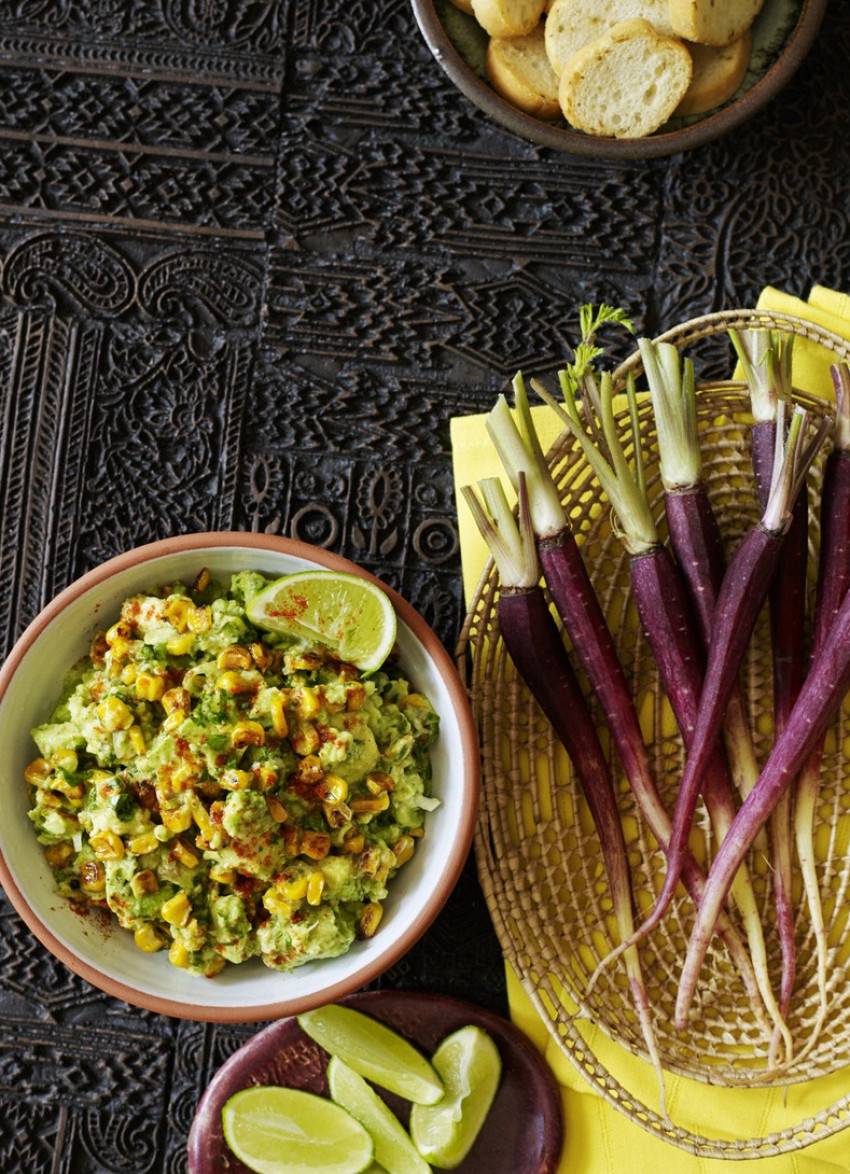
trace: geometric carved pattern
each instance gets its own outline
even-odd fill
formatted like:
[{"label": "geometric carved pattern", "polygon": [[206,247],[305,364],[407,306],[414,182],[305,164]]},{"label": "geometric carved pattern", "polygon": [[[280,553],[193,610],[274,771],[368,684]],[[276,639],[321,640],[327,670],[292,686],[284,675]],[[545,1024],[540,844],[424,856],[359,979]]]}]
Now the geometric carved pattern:
[{"label": "geometric carved pattern", "polygon": [[[0,640],[4,651],[47,598],[96,563],[134,544],[185,530],[232,528],[292,535],[354,559],[400,590],[453,648],[463,613],[449,430],[451,416],[486,411],[517,369],[546,377],[568,357],[582,301],[622,304],[649,333],[705,311],[751,302],[766,281],[803,295],[814,280],[847,288],[850,260],[848,137],[850,25],[832,4],[810,59],[768,110],[727,138],[688,154],[641,164],[572,159],[521,141],[490,122],[448,82],[420,38],[408,0],[60,0],[7,0],[0,26]],[[0,1170],[24,1174],[184,1174],[187,1135],[198,1099],[217,1069],[260,1025],[212,1025],[170,1020],[108,998],[59,965],[0,898]],[[506,1010],[501,959],[471,859],[435,927],[374,986],[433,989]],[[728,351],[716,350],[717,371],[728,367]]]}]

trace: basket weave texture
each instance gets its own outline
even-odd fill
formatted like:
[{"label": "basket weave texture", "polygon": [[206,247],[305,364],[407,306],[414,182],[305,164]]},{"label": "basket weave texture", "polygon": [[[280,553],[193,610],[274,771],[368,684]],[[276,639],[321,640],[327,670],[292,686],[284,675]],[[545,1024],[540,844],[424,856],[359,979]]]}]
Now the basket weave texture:
[{"label": "basket weave texture", "polygon": [[[588,1020],[635,1055],[647,1056],[619,961],[604,969],[588,993],[589,976],[616,941],[602,857],[587,806],[565,753],[511,664],[498,634],[498,575],[489,561],[478,584],[458,645],[458,659],[480,730],[484,789],[476,835],[476,854],[482,887],[503,951],[560,1048],[596,1090],[625,1115],[675,1146],[706,1157],[753,1158],[797,1150],[850,1125],[850,1094],[793,1127],[759,1137],[727,1139],[698,1135],[667,1121],[655,1107],[638,1101],[601,1063],[586,1044],[581,1022]],[[753,1013],[739,975],[716,938],[704,965],[687,1032],[677,1033],[672,1025],[679,973],[694,916],[693,902],[681,891],[665,921],[640,947],[664,1070],[725,1087],[784,1085],[828,1074],[850,1064],[850,939],[846,925],[850,874],[850,703],[832,727],[822,771],[817,840],[818,873],[829,937],[828,1011],[824,1025],[812,1038],[820,1007],[814,949],[805,900],[797,894],[797,981],[788,1023],[795,1045],[795,1060],[782,1069],[768,1067],[768,1037]],[[565,432],[546,455],[636,696],[659,789],[670,811],[684,762],[683,750],[629,595],[629,558],[612,528],[608,506],[575,441]],[[699,388],[699,415],[706,482],[729,553],[760,515],[751,469],[748,436],[748,396],[743,385],[731,382]],[[802,319],[742,309],[695,319],[660,336],[693,356],[699,377],[699,343],[731,329],[770,326],[819,343],[850,362],[850,344]],[[615,759],[615,782],[628,844],[636,905],[644,915],[653,905],[667,867]],[[757,754],[763,763],[771,747],[772,682],[768,623],[760,620],[741,679]],[[774,986],[778,990],[779,959],[768,864],[762,851],[750,859]],[[662,488],[657,472],[653,416],[645,396],[639,414],[650,496],[660,532],[664,535]],[[815,586],[822,457],[809,475],[811,586]],[[714,849],[709,822],[701,806],[696,817],[695,852],[707,865]],[[615,386],[624,386],[627,371],[642,372],[638,351],[615,372]],[[797,396],[816,416],[829,409],[828,402]],[[624,409],[619,419],[625,437],[630,423]]]}]

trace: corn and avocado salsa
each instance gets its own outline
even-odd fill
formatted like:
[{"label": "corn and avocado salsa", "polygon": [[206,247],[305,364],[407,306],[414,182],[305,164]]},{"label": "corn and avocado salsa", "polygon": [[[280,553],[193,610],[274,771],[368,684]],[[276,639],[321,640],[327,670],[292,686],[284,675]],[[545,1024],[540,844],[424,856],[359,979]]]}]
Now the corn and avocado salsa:
[{"label": "corn and avocado salsa", "polygon": [[238,572],[225,589],[201,571],[191,588],[179,585],[125,599],[115,624],[94,639],[90,654],[71,673],[59,704],[46,723],[31,731],[39,753],[24,771],[32,799],[30,814],[61,894],[77,904],[110,910],[143,951],[166,950],[172,963],[195,974],[212,976],[226,964],[258,957],[271,968],[288,970],[310,960],[335,956],[378,929],[389,882],[417,849],[427,814],[439,802],[430,796],[430,747],[437,735],[438,717],[428,700],[412,689],[391,662],[369,676],[321,651],[253,627],[245,615],[246,602],[269,582],[256,572]]}]

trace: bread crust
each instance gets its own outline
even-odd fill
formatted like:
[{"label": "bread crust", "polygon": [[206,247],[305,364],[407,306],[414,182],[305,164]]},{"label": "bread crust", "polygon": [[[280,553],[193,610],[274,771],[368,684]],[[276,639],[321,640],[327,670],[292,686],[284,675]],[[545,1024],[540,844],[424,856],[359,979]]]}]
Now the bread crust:
[{"label": "bread crust", "polygon": [[562,73],[573,54],[623,20],[644,18],[660,33],[670,36],[674,33],[669,17],[668,0],[553,0],[546,22],[546,49],[553,67],[558,74]]},{"label": "bread crust", "polygon": [[750,27],[763,6],[765,0],[669,0],[669,14],[674,33],[685,40],[718,46],[727,45],[738,39]]},{"label": "bread crust", "polygon": [[490,36],[505,37],[514,37],[528,34],[536,27],[543,13],[546,0],[472,0],[473,15]]},{"label": "bread crust", "polygon": [[515,38],[489,38],[485,64],[488,78],[496,91],[518,108],[528,114],[544,120],[555,120],[560,114],[558,91],[559,79],[550,63],[545,48],[544,31],[542,21],[531,33]]},{"label": "bread crust", "polygon": [[693,72],[691,84],[675,113],[682,116],[704,113],[717,108],[735,94],[746,74],[752,52],[752,34],[749,29],[739,38],[727,46],[715,46],[692,44],[688,46],[693,62]]}]

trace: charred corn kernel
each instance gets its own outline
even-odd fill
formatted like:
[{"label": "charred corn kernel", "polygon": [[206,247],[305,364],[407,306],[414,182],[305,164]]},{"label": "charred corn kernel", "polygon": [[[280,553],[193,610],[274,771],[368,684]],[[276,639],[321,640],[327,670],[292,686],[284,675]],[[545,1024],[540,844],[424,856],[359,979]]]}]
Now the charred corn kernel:
[{"label": "charred corn kernel", "polygon": [[133,723],[133,716],[130,710],[123,700],[114,696],[109,696],[98,704],[96,712],[102,724],[108,731],[113,732],[128,729]]},{"label": "charred corn kernel", "polygon": [[187,689],[182,686],[177,686],[164,691],[161,695],[160,699],[164,709],[169,714],[180,710],[187,713],[191,707],[191,697]]},{"label": "charred corn kernel", "polygon": [[212,626],[212,615],[210,607],[206,606],[196,606],[192,608],[187,617],[187,624],[188,630],[196,634],[201,634],[210,630]]},{"label": "charred corn kernel", "polygon": [[288,816],[287,810],[277,797],[270,796],[266,796],[266,803],[267,809],[272,819],[281,824],[285,822]]},{"label": "charred corn kernel", "polygon": [[81,886],[84,892],[91,894],[100,894],[105,890],[106,876],[103,866],[99,861],[87,861],[82,866],[80,872]]},{"label": "charred corn kernel", "polygon": [[188,967],[190,963],[190,952],[184,943],[180,941],[173,941],[168,951],[168,958],[172,965],[179,968],[184,969]]},{"label": "charred corn kernel", "polygon": [[77,752],[73,748],[65,747],[57,750],[51,757],[51,764],[54,768],[67,773],[75,773],[78,769],[79,764]]},{"label": "charred corn kernel", "polygon": [[241,748],[249,745],[262,746],[265,742],[265,730],[259,722],[251,720],[235,723],[231,736],[232,743],[235,748]]},{"label": "charred corn kernel", "polygon": [[41,789],[38,796],[38,800],[40,804],[56,808],[61,808],[65,802],[65,797],[60,793],[54,790]]},{"label": "charred corn kernel", "polygon": [[30,762],[24,770],[24,778],[26,782],[33,786],[39,786],[44,784],[50,776],[51,769],[47,761],[42,757],[38,757]]},{"label": "charred corn kernel", "polygon": [[172,855],[182,864],[189,869],[195,868],[198,864],[200,859],[196,852],[183,841],[178,839],[172,844],[171,851]]},{"label": "charred corn kernel", "polygon": [[292,902],[303,899],[307,895],[308,887],[308,877],[305,875],[286,881],[280,882],[276,887],[282,897],[286,900]]},{"label": "charred corn kernel", "polygon": [[166,642],[165,646],[166,650],[170,655],[177,656],[184,656],[189,654],[193,647],[195,639],[194,633],[186,632]]},{"label": "charred corn kernel", "polygon": [[424,837],[425,831],[424,827],[410,828],[407,834],[408,834],[415,839]]},{"label": "charred corn kernel", "polygon": [[247,670],[253,667],[253,661],[250,651],[241,645],[231,645],[220,652],[217,657],[216,662],[218,668],[224,670]]},{"label": "charred corn kernel", "polygon": [[358,682],[349,686],[346,692],[346,709],[351,712],[361,709],[365,703],[366,697],[366,691],[364,686]]},{"label": "charred corn kernel", "polygon": [[300,756],[307,756],[314,755],[321,745],[321,738],[317,729],[312,724],[304,723],[297,728],[289,737],[290,744],[294,752]]},{"label": "charred corn kernel", "polygon": [[240,791],[250,789],[253,782],[253,776],[251,772],[237,769],[224,770],[218,779],[222,787],[228,790],[235,791]]},{"label": "charred corn kernel", "polygon": [[390,801],[388,793],[384,792],[371,798],[359,798],[351,800],[350,807],[354,814],[372,814],[381,812],[388,809]]},{"label": "charred corn kernel", "polygon": [[236,880],[237,876],[236,870],[232,868],[225,868],[219,865],[214,864],[210,866],[209,875],[210,879],[220,884],[229,885],[233,885]]},{"label": "charred corn kernel", "polygon": [[164,695],[166,682],[164,677],[160,674],[143,671],[138,673],[135,680],[135,691],[138,699],[152,702],[161,700]]},{"label": "charred corn kernel", "polygon": [[292,904],[281,894],[277,888],[269,888],[264,894],[262,899],[264,907],[272,914],[287,918],[291,916],[293,909]]},{"label": "charred corn kernel", "polygon": [[213,977],[224,968],[226,961],[222,956],[211,960],[207,963],[204,973],[204,977]]},{"label": "charred corn kernel", "polygon": [[318,695],[315,689],[305,686],[293,689],[290,706],[294,713],[303,720],[308,720],[316,716],[320,708],[320,703]]},{"label": "charred corn kernel", "polygon": [[332,805],[342,803],[348,798],[348,783],[341,777],[332,773],[326,773],[316,786],[316,793],[319,798]]},{"label": "charred corn kernel", "polygon": [[169,623],[181,633],[185,632],[190,614],[193,608],[191,601],[181,596],[167,600],[163,609],[165,617]]},{"label": "charred corn kernel", "polygon": [[237,695],[250,691],[252,687],[250,683],[238,672],[233,670],[224,671],[216,683],[217,688],[232,695]]},{"label": "charred corn kernel", "polygon": [[308,830],[303,833],[301,844],[301,854],[305,855],[312,859],[322,859],[327,855],[330,849],[330,836],[325,833]]},{"label": "charred corn kernel", "polygon": [[172,733],[178,729],[186,719],[187,714],[183,709],[178,708],[170,711],[162,723],[162,730],[168,733]]},{"label": "charred corn kernel", "polygon": [[415,840],[407,834],[402,834],[391,847],[396,860],[397,868],[408,862],[413,857],[415,849]]},{"label": "charred corn kernel", "polygon": [[121,668],[120,679],[123,684],[130,685],[136,681],[139,672],[138,665],[130,663]]},{"label": "charred corn kernel", "polygon": [[388,862],[384,857],[384,853],[376,845],[371,845],[362,852],[357,862],[358,867],[361,872],[376,879],[385,879],[389,866]]},{"label": "charred corn kernel", "polygon": [[144,952],[152,953],[161,950],[166,945],[166,941],[163,936],[159,933],[151,923],[146,922],[136,928],[134,932],[134,940],[137,947]]},{"label": "charred corn kernel", "polygon": [[301,829],[293,825],[284,824],[282,831],[282,837],[287,855],[291,857],[299,854],[301,849],[302,833]]},{"label": "charred corn kernel", "polygon": [[351,810],[344,801],[339,803],[323,803],[322,807],[325,819],[329,827],[336,829],[342,827],[351,822],[352,816]]},{"label": "charred corn kernel", "polygon": [[193,822],[193,816],[191,810],[185,806],[170,808],[161,808],[162,825],[172,834],[179,834],[188,830]]},{"label": "charred corn kernel", "polygon": [[176,794],[182,794],[187,792],[194,793],[194,786],[198,776],[197,768],[193,762],[182,761],[172,772],[170,782],[172,792]]},{"label": "charred corn kernel", "polygon": [[208,568],[204,567],[199,570],[193,584],[193,592],[198,593],[203,593],[210,586],[211,576]]},{"label": "charred corn kernel", "polygon": [[356,855],[361,853],[365,846],[365,838],[362,833],[357,833],[346,836],[343,842],[343,851],[347,854]]},{"label": "charred corn kernel", "polygon": [[99,860],[122,860],[125,855],[124,844],[120,836],[113,832],[107,830],[91,836],[89,842],[92,849]]},{"label": "charred corn kernel", "polygon": [[130,882],[130,886],[134,894],[137,898],[141,898],[149,894],[159,891],[159,884],[156,876],[152,870],[148,869],[144,869],[134,874]]},{"label": "charred corn kernel", "polygon": [[311,754],[303,757],[297,765],[294,772],[296,780],[300,783],[312,786],[321,782],[325,775],[324,767],[318,756]]},{"label": "charred corn kernel", "polygon": [[266,791],[273,787],[278,782],[278,776],[277,772],[273,767],[266,765],[260,765],[253,768],[257,790]]},{"label": "charred corn kernel", "polygon": [[374,797],[394,790],[395,784],[392,776],[385,772],[372,772],[366,776],[366,788]]},{"label": "charred corn kernel", "polygon": [[153,832],[148,832],[137,835],[128,841],[128,846],[131,852],[135,855],[143,855],[154,851],[158,849],[160,845],[160,841]]},{"label": "charred corn kernel", "polygon": [[132,627],[124,621],[118,621],[109,628],[105,634],[105,640],[108,646],[114,650],[117,645],[129,645],[133,636]]},{"label": "charred corn kernel", "polygon": [[260,672],[265,672],[270,668],[273,662],[274,658],[271,651],[266,645],[261,642],[255,642],[250,645],[250,651],[251,657],[255,665]]},{"label": "charred corn kernel", "polygon": [[139,725],[135,724],[130,727],[128,733],[128,737],[133,748],[138,755],[144,754],[146,750],[146,744],[143,732]]},{"label": "charred corn kernel", "polygon": [[316,870],[311,873],[307,883],[306,894],[307,903],[312,906],[318,906],[321,902],[325,884],[325,878],[324,873],[320,870]]},{"label": "charred corn kernel", "polygon": [[368,902],[363,908],[359,916],[358,921],[357,936],[360,938],[371,938],[376,931],[383,915],[383,908],[381,904],[377,902]]},{"label": "charred corn kernel", "polygon": [[289,727],[286,712],[287,697],[283,694],[279,693],[272,698],[270,705],[270,712],[273,730],[278,737],[286,737],[289,731]]},{"label": "charred corn kernel", "polygon": [[402,709],[409,707],[416,708],[425,709],[429,708],[429,703],[423,695],[415,692],[410,692],[406,697],[401,700],[399,704]]},{"label": "charred corn kernel", "polygon": [[180,891],[160,905],[160,916],[169,924],[180,927],[187,924],[192,914],[192,907],[186,892]]},{"label": "charred corn kernel", "polygon": [[73,846],[70,842],[65,841],[46,847],[44,853],[46,861],[52,869],[60,869],[66,866],[75,854],[75,850]]},{"label": "charred corn kernel", "polygon": [[313,652],[301,651],[288,654],[286,660],[287,669],[289,672],[302,671],[310,672],[318,670],[322,666],[323,660],[319,654]]}]

